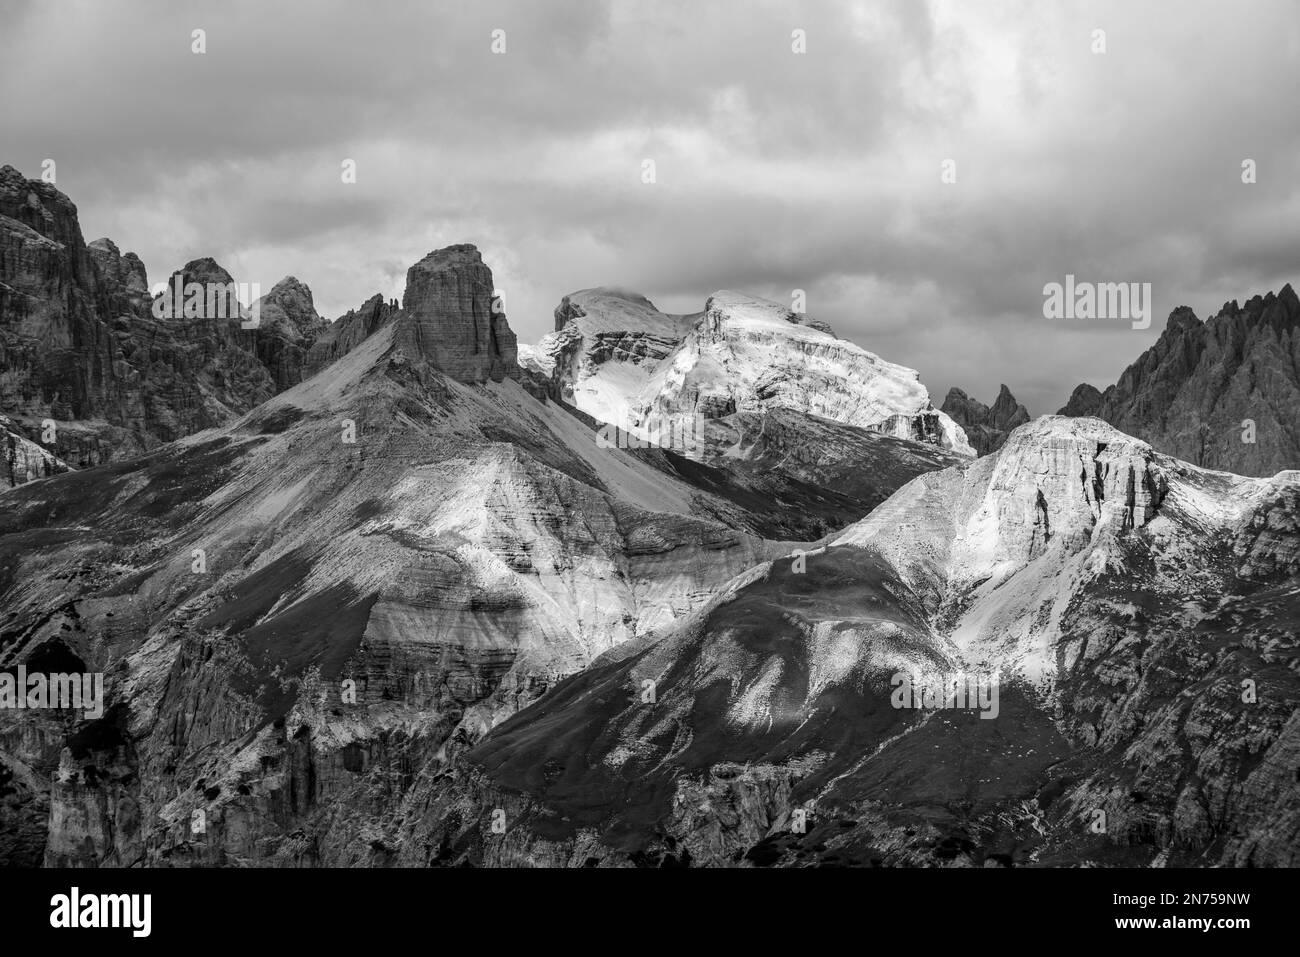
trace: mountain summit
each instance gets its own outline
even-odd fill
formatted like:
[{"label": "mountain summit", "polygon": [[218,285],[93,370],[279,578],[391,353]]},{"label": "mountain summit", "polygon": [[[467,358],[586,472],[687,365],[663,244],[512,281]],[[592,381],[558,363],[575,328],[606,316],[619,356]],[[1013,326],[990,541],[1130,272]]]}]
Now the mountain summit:
[{"label": "mountain summit", "polygon": [[1253,297],[1242,307],[1235,300],[1225,304],[1218,314],[1203,323],[1187,306],[1175,309],[1158,341],[1123,372],[1117,383],[1100,392],[1086,383],[1077,387],[1060,414],[1096,416],[1170,454],[1205,467],[1260,477],[1300,466],[1300,327],[1300,298],[1289,284],[1276,293]]},{"label": "mountain summit", "polygon": [[429,358],[437,368],[461,382],[501,381],[519,377],[516,336],[509,328],[494,287],[492,274],[475,246],[462,243],[431,252],[408,270],[397,339],[399,344]]},{"label": "mountain summit", "polygon": [[679,316],[661,314],[645,296],[609,289],[594,289],[568,295],[556,311],[557,330],[525,353],[525,363],[550,379],[554,393],[600,421],[633,423],[699,413],[708,419],[784,408],[835,422],[929,444],[964,455],[975,454],[960,427],[934,406],[916,371],[888,362],[849,341],[836,337],[827,325],[770,300],[724,290],[709,296],[701,313]]},{"label": "mountain summit", "polygon": [[970,397],[960,388],[952,387],[940,409],[962,427],[978,455],[986,455],[999,449],[1014,429],[1030,421],[1030,417],[1024,406],[1016,401],[1009,388],[1003,384],[993,405],[989,407]]}]

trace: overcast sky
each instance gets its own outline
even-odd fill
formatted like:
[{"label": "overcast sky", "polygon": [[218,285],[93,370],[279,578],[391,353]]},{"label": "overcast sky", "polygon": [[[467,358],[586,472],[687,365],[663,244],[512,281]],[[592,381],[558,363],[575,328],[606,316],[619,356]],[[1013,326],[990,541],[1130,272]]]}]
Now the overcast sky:
[{"label": "overcast sky", "polygon": [[[76,202],[87,241],[106,235],[143,258],[153,283],[196,256],[212,255],[239,280],[269,286],[288,273],[306,282],[329,320],[377,292],[400,297],[406,268],[436,246],[475,242],[493,270],[520,342],[534,342],[553,327],[552,311],[564,293],[598,284],[642,291],[666,312],[698,311],[709,292],[728,287],[788,302],[794,288],[806,290],[808,312],[884,358],[918,368],[937,405],[952,384],[989,403],[1003,381],[1035,415],[1055,411],[1080,380],[1106,386],[1158,336],[1172,307],[1189,304],[1204,319],[1223,303],[1300,281],[1300,11],[1294,2],[866,2],[427,2],[0,2],[0,159],[37,178],[44,158],[56,159],[58,186]],[[1145,333],[1122,321],[1045,320],[1042,287],[1070,273],[1082,280],[1152,282],[1155,319]],[[1257,183],[1242,184],[1242,160],[1256,160]],[[192,30],[206,30],[206,54],[192,53]],[[806,55],[792,52],[792,30],[806,31]],[[343,160],[356,160],[357,183],[342,183]],[[642,183],[642,160],[654,159],[656,183]],[[495,29],[505,30],[505,54],[491,52]],[[956,183],[940,181],[946,159],[955,161]],[[1105,30],[1105,53],[1094,53],[1096,29]]]}]

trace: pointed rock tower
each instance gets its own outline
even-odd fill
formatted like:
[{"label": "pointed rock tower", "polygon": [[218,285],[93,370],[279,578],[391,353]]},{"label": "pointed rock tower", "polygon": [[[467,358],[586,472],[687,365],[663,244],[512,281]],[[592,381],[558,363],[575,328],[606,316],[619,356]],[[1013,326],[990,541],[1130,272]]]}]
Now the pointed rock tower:
[{"label": "pointed rock tower", "polygon": [[518,378],[517,341],[495,299],[492,274],[474,245],[462,244],[435,250],[409,269],[396,340],[402,348],[428,358],[437,369],[464,383],[501,382],[507,377]]}]

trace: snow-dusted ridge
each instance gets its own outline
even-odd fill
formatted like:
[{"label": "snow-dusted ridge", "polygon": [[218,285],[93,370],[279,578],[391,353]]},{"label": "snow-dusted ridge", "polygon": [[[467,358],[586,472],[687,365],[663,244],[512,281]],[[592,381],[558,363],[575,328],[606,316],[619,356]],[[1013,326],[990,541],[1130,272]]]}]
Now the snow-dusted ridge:
[{"label": "snow-dusted ridge", "polygon": [[1202,469],[1160,453],[1098,419],[1043,416],[1015,430],[1001,450],[971,464],[920,476],[901,488],[871,514],[828,543],[868,548],[884,556],[917,594],[928,596],[934,626],[967,660],[1023,672],[1027,676],[1047,683],[1056,669],[1061,617],[1070,599],[1086,581],[1123,561],[1120,537],[1137,530],[1149,542],[1164,586],[1174,592],[1191,584],[1198,562],[1187,543],[1240,536],[1269,497],[1300,485],[1300,472],[1283,472],[1271,478],[1250,478]]},{"label": "snow-dusted ridge", "polygon": [[556,312],[557,331],[523,352],[521,362],[551,378],[564,399],[599,420],[624,425],[701,413],[710,418],[733,413],[785,408],[908,439],[926,442],[964,454],[974,454],[961,428],[933,405],[917,371],[885,360],[847,340],[837,338],[827,325],[770,300],[722,289],[707,298],[703,313],[681,316],[662,314],[643,296],[605,288],[580,291],[565,298]]}]

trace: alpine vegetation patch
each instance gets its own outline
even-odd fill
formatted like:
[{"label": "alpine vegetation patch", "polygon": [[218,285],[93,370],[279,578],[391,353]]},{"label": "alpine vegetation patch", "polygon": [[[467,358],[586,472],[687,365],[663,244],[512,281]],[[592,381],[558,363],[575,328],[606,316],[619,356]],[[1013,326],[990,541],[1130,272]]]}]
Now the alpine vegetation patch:
[{"label": "alpine vegetation patch", "polygon": [[1044,303],[1043,316],[1049,319],[1113,319],[1131,321],[1133,329],[1148,329],[1152,318],[1151,283],[1124,282],[1110,283],[1077,282],[1073,274],[1067,274],[1064,283],[1050,282],[1043,286]]},{"label": "alpine vegetation patch", "polygon": [[996,672],[988,674],[958,672],[954,673],[920,673],[898,672],[891,677],[891,704],[893,708],[979,710],[981,719],[995,719],[999,713],[999,676]]},{"label": "alpine vegetation patch", "polygon": [[611,449],[661,448],[678,452],[692,459],[700,459],[704,446],[705,417],[701,412],[653,415],[642,418],[631,416],[626,408],[620,408],[613,422],[602,425],[597,432],[598,448]]},{"label": "alpine vegetation patch", "polygon": [[57,929],[98,928],[127,928],[132,930],[134,937],[141,938],[151,936],[151,894],[82,894],[75,885],[68,894],[56,894],[51,899],[50,926]]},{"label": "alpine vegetation patch", "polygon": [[103,716],[103,673],[62,673],[46,674],[39,672],[29,673],[24,665],[18,665],[15,673],[0,672],[0,709],[59,709],[82,710],[86,719],[97,719]]}]

